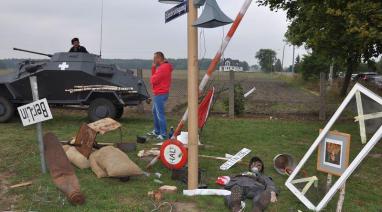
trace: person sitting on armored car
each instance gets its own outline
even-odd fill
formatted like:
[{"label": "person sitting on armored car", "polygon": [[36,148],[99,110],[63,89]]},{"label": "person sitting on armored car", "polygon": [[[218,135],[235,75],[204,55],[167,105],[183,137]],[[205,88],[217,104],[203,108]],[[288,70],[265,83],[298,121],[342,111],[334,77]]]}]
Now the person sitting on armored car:
[{"label": "person sitting on armored car", "polygon": [[73,38],[71,41],[72,45],[73,45],[69,51],[69,52],[73,52],[88,53],[88,52],[85,47],[81,46],[80,43],[80,42],[78,38]]},{"label": "person sitting on armored car", "polygon": [[254,212],[260,212],[264,211],[267,206],[271,203],[275,203],[277,200],[277,195],[279,194],[279,190],[277,189],[275,184],[272,179],[264,174],[264,164],[262,160],[257,157],[253,157],[250,162],[248,167],[249,171],[235,176],[231,178],[229,182],[225,185],[225,189],[229,190],[231,191],[231,195],[225,197],[225,202],[228,207],[234,212],[242,211],[243,207],[241,202],[247,199],[252,199],[253,203],[252,210]]}]

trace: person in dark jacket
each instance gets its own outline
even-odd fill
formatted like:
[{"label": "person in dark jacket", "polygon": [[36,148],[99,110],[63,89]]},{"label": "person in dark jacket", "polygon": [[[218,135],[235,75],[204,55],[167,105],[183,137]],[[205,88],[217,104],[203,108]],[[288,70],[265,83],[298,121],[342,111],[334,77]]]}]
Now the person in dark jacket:
[{"label": "person in dark jacket", "polygon": [[250,162],[248,168],[250,172],[243,173],[239,175],[233,176],[224,188],[231,191],[231,195],[225,197],[226,204],[233,212],[237,212],[242,210],[241,202],[247,199],[252,199],[253,203],[253,212],[261,212],[271,203],[277,202],[277,195],[279,194],[279,190],[277,189],[275,184],[272,179],[264,174],[264,164],[262,160],[257,157],[253,157]]},{"label": "person in dark jacket", "polygon": [[154,58],[152,66],[152,74],[150,80],[151,85],[153,94],[153,106],[152,110],[154,121],[154,130],[147,135],[151,136],[155,136],[159,140],[163,140],[167,138],[167,128],[165,112],[165,106],[168,99],[171,85],[173,68],[171,64],[166,60],[164,54],[161,52],[157,52],[154,54]]},{"label": "person in dark jacket", "polygon": [[80,42],[78,38],[73,38],[71,41],[72,45],[71,50],[70,48],[69,52],[75,52],[88,53],[87,49],[84,47],[80,45]]}]

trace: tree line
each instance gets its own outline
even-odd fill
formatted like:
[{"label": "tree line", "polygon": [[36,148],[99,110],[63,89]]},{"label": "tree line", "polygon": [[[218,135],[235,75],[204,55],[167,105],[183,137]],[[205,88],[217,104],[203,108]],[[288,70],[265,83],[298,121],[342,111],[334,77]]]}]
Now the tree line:
[{"label": "tree line", "polygon": [[[294,71],[301,74],[303,79],[307,81],[311,80],[315,80],[319,79],[320,72],[325,72],[323,73],[329,74],[330,66],[333,66],[334,74],[336,76],[346,72],[346,68],[345,64],[335,60],[329,60],[316,52],[312,52],[302,56],[302,59],[298,54],[295,60],[295,66]],[[255,56],[259,63],[260,69],[265,72],[281,72],[279,71],[292,72],[292,67],[283,68],[281,60],[277,58],[276,52],[271,49],[260,49]],[[376,72],[382,75],[382,58],[378,59],[371,59],[366,63],[362,62],[355,68],[354,73],[367,72]]]},{"label": "tree line", "polygon": [[[102,59],[104,63],[111,64],[115,64],[119,66],[120,68],[125,69],[136,69],[140,68],[145,69],[150,69],[152,64],[152,60],[144,59]],[[15,69],[17,68],[19,63],[27,59],[0,59],[0,69]],[[170,63],[172,63],[174,67],[174,69],[179,70],[187,70],[187,59],[168,59]],[[202,70],[207,70],[211,62],[211,59],[202,59],[200,60],[199,61],[199,68]],[[248,71],[249,70],[249,66],[247,62],[245,61],[239,61],[239,64],[243,67],[244,71]]]},{"label": "tree line", "polygon": [[[289,23],[285,38],[291,45],[303,46],[313,52],[301,60],[311,60],[313,64],[320,60],[326,62],[323,64],[333,64],[343,69],[346,73],[343,83],[341,94],[346,95],[351,77],[359,68],[360,64],[364,63],[371,67],[378,64],[376,60],[382,53],[382,4],[381,0],[371,0],[367,1],[359,0],[312,0],[308,1],[292,0],[256,0],[260,6],[266,6],[273,10],[285,10]],[[316,68],[311,71],[317,71]]]}]

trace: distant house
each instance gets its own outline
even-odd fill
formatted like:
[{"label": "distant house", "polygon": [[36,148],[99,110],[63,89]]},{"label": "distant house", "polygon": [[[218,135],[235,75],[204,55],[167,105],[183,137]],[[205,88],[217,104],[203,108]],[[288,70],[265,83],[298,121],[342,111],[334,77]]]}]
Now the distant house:
[{"label": "distant house", "polygon": [[223,59],[223,61],[219,68],[219,71],[232,71],[230,70],[237,72],[242,72],[244,70],[243,66],[240,65],[240,61],[239,60],[235,60],[228,58],[227,59]]}]

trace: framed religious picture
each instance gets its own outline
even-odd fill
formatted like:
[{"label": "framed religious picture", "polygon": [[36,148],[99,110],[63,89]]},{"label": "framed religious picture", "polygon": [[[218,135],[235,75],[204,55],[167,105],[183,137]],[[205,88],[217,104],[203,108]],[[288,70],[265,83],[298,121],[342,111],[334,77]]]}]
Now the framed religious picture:
[{"label": "framed religious picture", "polygon": [[317,170],[334,175],[339,176],[345,171],[349,164],[349,154],[351,138],[350,134],[343,133],[336,131],[330,131],[324,138],[320,144],[318,148]]}]

